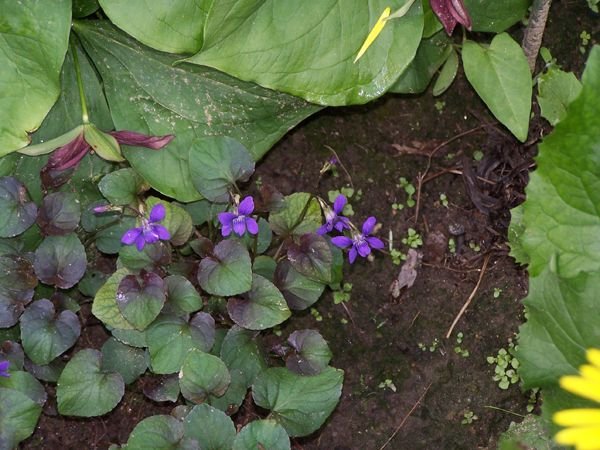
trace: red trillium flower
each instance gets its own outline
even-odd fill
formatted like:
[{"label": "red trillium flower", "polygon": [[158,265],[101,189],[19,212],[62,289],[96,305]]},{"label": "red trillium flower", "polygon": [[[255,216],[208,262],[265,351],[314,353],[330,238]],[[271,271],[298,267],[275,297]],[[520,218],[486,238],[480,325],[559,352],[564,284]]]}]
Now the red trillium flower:
[{"label": "red trillium flower", "polygon": [[45,189],[56,188],[67,182],[85,155],[92,150],[105,160],[118,162],[124,161],[119,145],[141,146],[153,149],[160,149],[167,145],[174,137],[173,135],[157,136],[151,136],[131,131],[102,132],[92,124],[86,124],[72,131],[80,130],[76,137],[66,144],[55,149],[50,156],[47,163],[42,169],[40,173],[42,184]]},{"label": "red trillium flower", "polygon": [[471,20],[462,0],[430,0],[430,4],[433,11],[443,25],[448,35],[451,35],[458,22],[471,31]]}]

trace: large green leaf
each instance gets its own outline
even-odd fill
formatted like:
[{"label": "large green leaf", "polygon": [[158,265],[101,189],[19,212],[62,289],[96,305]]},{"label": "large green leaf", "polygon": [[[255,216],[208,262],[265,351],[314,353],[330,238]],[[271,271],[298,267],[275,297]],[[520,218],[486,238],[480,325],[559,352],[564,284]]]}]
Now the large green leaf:
[{"label": "large green leaf", "polygon": [[84,247],[75,233],[71,233],[63,236],[47,236],[37,249],[35,253],[34,266],[35,272],[37,276],[43,283],[55,286],[63,289],[67,289],[75,285],[83,276],[85,272],[87,264],[87,259]]},{"label": "large green leaf", "polygon": [[124,393],[124,383],[121,375],[113,372],[105,372],[101,370],[101,363],[102,355],[98,350],[84,349],[75,354],[64,369],[57,383],[57,401],[59,414],[87,417],[102,415],[112,410],[120,401]]},{"label": "large green leaf", "polygon": [[191,62],[216,68],[244,80],[253,81],[268,88],[291,93],[314,103],[328,105],[362,104],[382,95],[395,81],[414,58],[423,30],[422,2],[416,2],[403,18],[391,21],[360,60],[353,62],[368,33],[386,7],[397,9],[406,2],[399,0],[323,0],[311,2],[309,7],[304,0],[290,0],[283,2],[279,0],[227,0],[214,3],[207,18],[204,43],[201,52],[190,58]]},{"label": "large green leaf", "polygon": [[195,403],[202,403],[207,400],[209,395],[213,395],[218,397],[223,395],[229,386],[231,379],[228,369],[224,362],[219,358],[213,355],[195,349],[188,352],[186,356],[182,367],[179,373],[179,382],[182,395],[188,400]]},{"label": "large green leaf", "polygon": [[124,154],[135,169],[156,189],[164,194],[185,202],[199,199],[200,195],[194,187],[189,171],[188,157],[194,142],[199,136],[230,135],[244,144],[257,160],[287,131],[319,108],[287,95],[267,90],[250,83],[240,81],[214,70],[185,64],[173,66],[176,61],[174,56],[157,52],[142,46],[107,23],[90,21],[75,23],[75,28],[102,76],[116,129],[128,129],[155,135],[173,134],[177,137],[165,148],[158,151],[142,148],[123,148]]},{"label": "large green leaf", "polygon": [[35,222],[38,210],[37,206],[30,199],[26,187],[17,179],[13,177],[0,177],[0,210],[3,212],[0,218],[0,237],[4,238],[17,236],[29,228]]},{"label": "large green leaf", "polygon": [[127,275],[121,280],[117,289],[116,298],[118,308],[125,319],[138,330],[142,331],[153,322],[162,309],[166,300],[164,281],[159,275],[153,272],[142,271],[141,275]]},{"label": "large green leaf", "polygon": [[185,436],[199,442],[201,450],[222,450],[232,448],[233,441],[235,437],[235,427],[231,419],[225,413],[206,404],[195,406],[185,418],[184,423],[184,428]]},{"label": "large green leaf", "polygon": [[250,257],[247,250],[240,242],[233,240],[225,240],[215,246],[213,255],[202,259],[199,267],[198,276],[198,280],[201,287],[207,292],[214,295],[225,296],[237,295],[249,291],[252,286],[252,270]]},{"label": "large green leaf", "polygon": [[283,426],[290,436],[305,436],[317,430],[324,422],[331,413],[337,404],[341,394],[343,375],[343,371],[329,367],[318,375],[312,376],[302,376],[294,373],[285,368],[270,368],[261,373],[252,387],[253,399],[261,407],[271,410],[271,417]]},{"label": "large green leaf", "polygon": [[198,449],[198,443],[184,437],[184,430],[183,423],[178,420],[174,417],[169,415],[156,415],[147,418],[138,423],[130,435],[125,447],[129,450],[191,450]]},{"label": "large green leaf", "polygon": [[566,72],[558,68],[551,68],[545,73],[540,75],[537,82],[538,88],[538,102],[540,106],[542,116],[554,126],[566,116],[568,106],[572,101],[576,99],[581,92],[582,87],[581,83],[572,72]]},{"label": "large green leaf", "polygon": [[0,157],[27,145],[30,141],[28,133],[36,130],[60,94],[59,76],[68,45],[71,20],[71,0],[55,0],[50,6],[46,0],[25,0],[21,2],[10,0],[0,0],[0,10],[2,14],[0,20],[0,81]]},{"label": "large green leaf", "polygon": [[600,288],[600,279],[596,273],[590,274],[583,273],[574,278],[564,279],[547,269],[539,275],[530,279],[530,293],[525,302],[529,318],[527,323],[520,328],[520,342],[525,345],[519,345],[518,358],[521,365],[519,370],[526,387],[543,387],[556,384],[559,376],[577,373],[577,368],[585,361],[585,349],[596,346],[600,341],[600,329],[597,325],[596,316],[589,312],[598,310],[600,303],[597,294]]},{"label": "large green leaf", "polygon": [[121,313],[116,301],[117,291],[121,280],[130,273],[127,269],[122,268],[113,273],[110,277],[97,292],[92,305],[92,314],[106,325],[115,328],[125,330],[132,330],[133,326],[129,323]]},{"label": "large green leaf", "polygon": [[532,175],[526,191],[528,200],[523,206],[520,227],[524,227],[525,232],[519,233],[518,245],[529,255],[529,273],[534,276],[538,275],[555,254],[558,273],[566,277],[574,276],[581,271],[600,271],[600,173],[600,87],[600,47],[595,47],[590,54],[583,78],[583,90],[579,97],[569,105],[567,116],[558,123],[554,131],[540,146],[537,162],[538,168]]},{"label": "large green leaf", "polygon": [[247,387],[251,386],[258,374],[263,370],[267,368],[267,364],[265,356],[258,341],[258,333],[253,331],[244,329],[235,325],[227,332],[221,347],[220,356],[230,370],[238,369],[243,374]]},{"label": "large green leaf", "polygon": [[249,423],[239,432],[233,444],[233,450],[244,450],[258,448],[262,448],[272,450],[290,450],[290,441],[285,429],[274,420],[257,420]]},{"label": "large green leaf", "polygon": [[0,409],[0,443],[3,449],[11,449],[16,447],[18,443],[31,435],[34,430],[42,410],[42,407],[21,392],[12,389],[0,388],[0,404],[3,406]]},{"label": "large green leaf", "polygon": [[270,214],[269,219],[269,223],[271,227],[276,234],[287,236],[292,234],[299,235],[314,232],[318,229],[321,224],[321,209],[317,200],[308,193],[302,192],[296,192],[284,198],[283,207],[279,210]]},{"label": "large green leaf", "polygon": [[499,33],[504,31],[512,25],[524,18],[531,3],[531,0],[504,0],[500,1],[494,0],[463,0],[472,22],[472,31],[492,32]]},{"label": "large green leaf", "polygon": [[100,4],[111,22],[146,45],[161,51],[176,53],[193,53],[201,49],[204,24],[207,13],[213,0],[130,0],[126,1],[116,0],[100,0]]},{"label": "large green leaf", "polygon": [[523,143],[526,139],[528,133],[532,91],[532,82],[528,64],[522,49],[508,34],[504,33],[495,36],[488,48],[468,39],[463,43],[462,57],[465,73],[469,81],[497,119],[504,125]]},{"label": "large green leaf", "polygon": [[122,343],[113,337],[108,339],[102,346],[102,369],[107,372],[116,372],[120,374],[126,384],[131,384],[141,375],[145,372],[149,364],[149,359],[146,351],[142,349],[133,347]]}]

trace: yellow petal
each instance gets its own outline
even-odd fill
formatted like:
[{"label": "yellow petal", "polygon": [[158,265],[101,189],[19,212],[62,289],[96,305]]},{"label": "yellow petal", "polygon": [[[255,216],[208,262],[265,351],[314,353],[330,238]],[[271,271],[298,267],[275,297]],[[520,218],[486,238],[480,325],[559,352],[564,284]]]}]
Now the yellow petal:
[{"label": "yellow petal", "polygon": [[570,392],[585,398],[600,402],[600,383],[578,376],[564,376],[560,378],[559,383],[562,388]]},{"label": "yellow petal", "polygon": [[600,409],[592,408],[581,408],[577,409],[570,409],[557,412],[553,416],[553,421],[557,424],[563,426],[592,426],[590,425],[600,426]]},{"label": "yellow petal", "polygon": [[600,369],[600,349],[588,349],[586,353],[586,356],[589,362],[595,366],[599,369]]},{"label": "yellow petal", "polygon": [[600,368],[593,365],[584,365],[580,367],[580,373],[582,377],[588,380],[596,383],[600,386]]},{"label": "yellow petal", "polygon": [[382,31],[391,12],[391,8],[387,6],[373,27],[365,40],[356,57],[354,63],[358,61],[375,40]]},{"label": "yellow petal", "polygon": [[575,428],[569,428],[561,431],[555,435],[555,441],[562,445],[574,445],[577,450],[600,450],[600,424],[599,426]]}]

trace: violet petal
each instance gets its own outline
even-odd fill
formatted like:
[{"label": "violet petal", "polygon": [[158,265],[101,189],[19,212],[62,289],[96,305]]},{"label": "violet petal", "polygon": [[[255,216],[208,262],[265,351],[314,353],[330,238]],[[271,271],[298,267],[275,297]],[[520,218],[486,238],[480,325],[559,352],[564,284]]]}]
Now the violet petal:
[{"label": "violet petal", "polygon": [[334,211],[337,215],[341,214],[347,202],[347,200],[345,196],[341,194],[340,194],[335,199],[333,207]]},{"label": "violet petal", "polygon": [[352,264],[353,264],[356,259],[357,255],[357,250],[353,247],[352,247],[349,252],[349,263]]},{"label": "violet petal", "polygon": [[226,237],[230,235],[232,231],[232,225],[230,224],[223,224],[222,227],[221,232],[223,237]]},{"label": "violet petal", "polygon": [[360,255],[360,256],[364,257],[368,256],[371,252],[371,249],[369,245],[366,241],[362,241],[357,245],[355,247],[356,249]]},{"label": "violet petal", "polygon": [[258,234],[259,230],[259,227],[255,219],[248,216],[245,220],[245,225],[249,233],[254,235]]},{"label": "violet petal", "polygon": [[162,221],[165,217],[166,213],[166,209],[164,205],[160,203],[157,203],[152,209],[149,216],[150,222],[154,223]]},{"label": "violet petal", "polygon": [[235,233],[239,236],[241,236],[245,233],[246,229],[245,221],[244,218],[239,217],[233,220],[233,229]]},{"label": "violet petal", "polygon": [[124,244],[128,245],[132,245],[142,233],[142,229],[138,227],[139,228],[133,228],[129,230],[122,236],[121,241]]},{"label": "violet petal", "polygon": [[146,243],[146,241],[142,233],[140,233],[140,234],[136,239],[135,243],[138,250],[138,251],[142,251]]},{"label": "violet petal", "polygon": [[331,242],[338,247],[342,248],[346,248],[352,245],[352,239],[349,238],[345,236],[336,236],[331,239]]},{"label": "violet petal", "polygon": [[254,202],[252,196],[246,196],[240,203],[238,207],[238,211],[239,215],[251,215],[254,210]]},{"label": "violet petal", "polygon": [[362,229],[362,231],[363,235],[367,235],[371,234],[376,223],[376,218],[372,216],[368,218],[367,218],[363,224]]},{"label": "violet petal", "polygon": [[164,240],[166,241],[170,239],[171,237],[169,232],[166,227],[162,226],[164,225],[155,224],[153,227],[154,232],[157,234],[160,240]]},{"label": "violet petal", "polygon": [[374,249],[382,249],[386,246],[384,244],[379,238],[375,237],[367,237],[366,239],[370,247]]},{"label": "violet petal", "polygon": [[222,226],[227,226],[231,227],[233,220],[237,217],[234,213],[228,212],[221,212],[223,213],[218,213],[218,219]]}]

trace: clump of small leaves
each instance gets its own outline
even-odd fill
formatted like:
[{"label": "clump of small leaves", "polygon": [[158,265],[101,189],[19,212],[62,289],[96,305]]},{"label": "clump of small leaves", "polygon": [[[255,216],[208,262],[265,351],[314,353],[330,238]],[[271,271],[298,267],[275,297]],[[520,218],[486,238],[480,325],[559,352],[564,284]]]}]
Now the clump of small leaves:
[{"label": "clump of small leaves", "polygon": [[532,413],[536,406],[538,401],[538,396],[540,391],[539,388],[534,388],[529,391],[531,392],[530,393],[528,399],[528,403],[526,409],[527,413]]},{"label": "clump of small leaves", "polygon": [[362,189],[356,190],[351,187],[347,186],[340,189],[328,191],[328,196],[329,202],[333,203],[335,199],[341,196],[347,199],[341,212],[345,216],[352,216],[355,214],[352,205],[350,204],[350,200],[356,201],[360,201],[362,197]]},{"label": "clump of small leaves", "polygon": [[402,239],[402,243],[409,246],[410,247],[415,249],[420,247],[424,244],[423,243],[421,236],[415,229],[411,228],[409,228],[407,232],[407,236]]},{"label": "clump of small leaves", "polygon": [[445,193],[440,193],[439,198],[440,203],[443,207],[448,208],[449,204],[448,198],[447,197]]},{"label": "clump of small leaves", "polygon": [[498,299],[503,291],[502,288],[496,287],[493,290],[493,297],[494,299]]},{"label": "clump of small leaves", "polygon": [[435,338],[432,342],[431,344],[427,345],[423,343],[420,342],[417,344],[420,350],[424,351],[428,351],[432,353],[436,351],[440,344],[439,338]]},{"label": "clump of small leaves", "polygon": [[480,252],[481,249],[479,243],[478,243],[474,241],[469,241],[469,243],[468,244],[470,249],[475,252]]},{"label": "clump of small leaves", "polygon": [[456,341],[456,345],[454,348],[454,352],[459,355],[466,358],[470,356],[470,354],[468,350],[462,348],[463,338],[464,340],[464,335],[462,332],[458,332],[460,333],[457,333]]},{"label": "clump of small leaves", "polygon": [[443,101],[439,100],[435,102],[434,106],[437,111],[441,114],[443,111],[446,105],[445,101]]},{"label": "clump of small leaves", "polygon": [[580,53],[584,54],[586,51],[587,46],[588,46],[591,39],[591,37],[590,33],[585,30],[584,30],[580,33],[579,37],[580,37],[581,44],[579,48]]},{"label": "clump of small leaves", "polygon": [[350,301],[353,284],[351,283],[344,282],[339,290],[333,290],[333,296],[334,304],[338,304]]},{"label": "clump of small leaves", "polygon": [[392,259],[392,263],[395,265],[400,265],[401,263],[407,259],[407,255],[399,250],[397,249],[393,249],[390,251],[390,255]]},{"label": "clump of small leaves", "polygon": [[486,359],[489,364],[495,364],[493,380],[498,382],[498,387],[504,390],[508,389],[510,385],[518,383],[520,379],[520,377],[517,371],[520,362],[510,353],[516,349],[513,343],[509,340],[509,350],[501,348],[496,356],[488,356]]},{"label": "clump of small leaves", "polygon": [[403,188],[407,196],[406,205],[410,208],[414,207],[416,203],[413,197],[416,192],[414,185],[408,181],[405,177],[400,177],[398,187]]},{"label": "clump of small leaves", "polygon": [[463,419],[461,420],[461,424],[464,425],[469,425],[480,418],[476,415],[475,415],[473,411],[467,410],[463,415]]},{"label": "clump of small leaves", "polygon": [[385,380],[379,383],[378,388],[383,389],[389,389],[393,392],[396,392],[397,390],[396,386],[395,385],[391,379],[385,379]]},{"label": "clump of small leaves", "polygon": [[452,237],[450,237],[448,241],[448,249],[451,254],[455,254],[456,252],[456,242],[454,238]]}]

